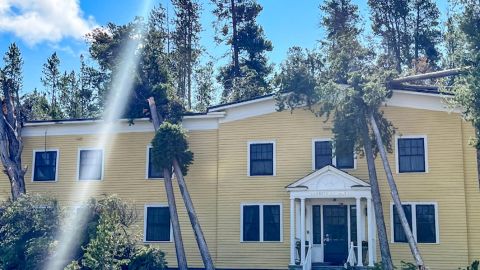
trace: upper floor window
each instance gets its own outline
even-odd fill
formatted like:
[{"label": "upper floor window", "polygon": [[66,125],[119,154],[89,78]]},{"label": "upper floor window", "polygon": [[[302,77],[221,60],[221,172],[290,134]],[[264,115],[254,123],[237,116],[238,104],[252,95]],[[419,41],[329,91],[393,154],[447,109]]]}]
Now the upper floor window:
[{"label": "upper floor window", "polygon": [[147,178],[150,179],[156,179],[163,178],[163,169],[161,168],[157,168],[153,162],[152,155],[152,148],[150,145],[147,150]]},{"label": "upper floor window", "polygon": [[397,169],[399,173],[410,172],[427,172],[427,154],[426,137],[403,137],[401,138],[397,138]]},{"label": "upper floor window", "polygon": [[337,147],[334,153],[332,140],[328,139],[323,140],[314,140],[313,151],[313,159],[314,167],[313,169],[317,170],[322,168],[328,165],[333,165],[340,169],[353,169],[355,166],[355,160],[353,146],[348,145],[348,146]]},{"label": "upper floor window", "polygon": [[[402,205],[409,225],[415,239],[419,243],[438,243],[438,221],[436,205],[435,203],[406,203]],[[394,205],[392,205],[391,212],[392,210],[393,232],[393,242],[408,242],[405,234],[398,214]]]},{"label": "upper floor window", "polygon": [[248,176],[271,176],[275,175],[275,142],[251,142],[247,145],[249,146],[248,153],[249,154],[248,161]]},{"label": "upper floor window", "polygon": [[281,241],[281,228],[282,224],[281,219],[281,204],[247,204],[242,206],[241,241],[248,242]]},{"label": "upper floor window", "polygon": [[58,158],[58,150],[42,150],[38,151],[34,151],[33,175],[33,181],[56,181],[57,176]]},{"label": "upper floor window", "polygon": [[144,216],[144,242],[158,242],[171,241],[171,229],[170,214],[168,206],[146,206]]},{"label": "upper floor window", "polygon": [[101,180],[103,177],[103,150],[99,149],[81,149],[79,151],[78,180]]}]

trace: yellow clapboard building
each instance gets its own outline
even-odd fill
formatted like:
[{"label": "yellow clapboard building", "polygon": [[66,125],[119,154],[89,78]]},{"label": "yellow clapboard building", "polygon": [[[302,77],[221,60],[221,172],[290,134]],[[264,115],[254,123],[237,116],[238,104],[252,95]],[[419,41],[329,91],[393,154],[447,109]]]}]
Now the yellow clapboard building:
[{"label": "yellow clapboard building", "polygon": [[[183,122],[194,158],[186,180],[216,268],[227,269],[307,269],[312,266],[341,265],[348,259],[357,259],[357,265],[371,266],[380,259],[366,160],[352,151],[335,151],[331,122],[317,117],[307,110],[277,112],[274,96],[269,95],[250,100],[211,107],[205,113],[186,115]],[[468,142],[475,134],[471,124],[461,119],[460,111],[446,107],[443,96],[437,93],[397,90],[382,109],[397,129],[389,159],[409,223],[427,265],[432,269],[456,269],[480,258],[480,192],[476,151]],[[65,206],[74,206],[82,203],[85,188],[90,196],[115,194],[134,203],[140,215],[136,227],[144,243],[157,245],[166,252],[169,265],[176,266],[175,251],[162,175],[152,164],[150,158],[150,143],[154,135],[152,123],[147,119],[137,119],[133,125],[121,120],[104,149],[95,148],[102,120],[44,121],[27,123],[23,131],[24,142],[23,164],[29,166],[25,179],[28,193],[45,193],[55,197]],[[393,205],[381,160],[377,157],[376,162],[390,247],[395,264],[413,259]],[[182,199],[174,178],[178,210],[189,266],[202,268],[202,262]],[[0,181],[0,199],[5,200],[11,195],[7,176],[3,175]]]}]

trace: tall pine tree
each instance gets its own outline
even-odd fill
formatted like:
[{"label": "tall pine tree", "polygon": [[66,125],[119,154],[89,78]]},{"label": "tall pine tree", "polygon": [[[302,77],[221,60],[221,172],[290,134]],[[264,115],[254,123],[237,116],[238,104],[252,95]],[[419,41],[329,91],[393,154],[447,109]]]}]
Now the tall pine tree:
[{"label": "tall pine tree", "polygon": [[59,119],[63,118],[58,98],[60,90],[61,78],[61,73],[59,68],[60,60],[55,51],[47,60],[47,62],[43,64],[42,75],[41,80],[44,86],[48,96],[50,105],[50,110],[49,114],[51,119]]}]

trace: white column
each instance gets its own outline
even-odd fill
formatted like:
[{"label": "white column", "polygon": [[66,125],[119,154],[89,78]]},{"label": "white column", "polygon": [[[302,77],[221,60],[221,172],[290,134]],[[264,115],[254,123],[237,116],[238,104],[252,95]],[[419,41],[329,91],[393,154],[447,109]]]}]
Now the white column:
[{"label": "white column", "polygon": [[373,218],[372,200],[371,198],[367,198],[367,203],[368,233],[368,250],[369,254],[368,265],[372,267],[374,266],[374,250],[376,247],[374,235],[374,230],[375,222]]},{"label": "white column", "polygon": [[358,197],[356,199],[356,205],[357,231],[357,266],[363,266],[362,258],[362,246],[361,233],[361,229],[365,226],[361,224],[361,217],[362,213],[361,208],[361,199],[362,198]]},{"label": "white column", "polygon": [[295,263],[295,200],[294,198],[290,198],[290,265],[294,265]]},{"label": "white column", "polygon": [[305,230],[305,199],[303,198],[301,198],[301,202],[300,211],[301,215],[300,216],[300,229],[301,249],[301,253],[300,251],[301,257],[301,262],[302,266],[304,264],[305,256],[305,235],[306,237]]}]

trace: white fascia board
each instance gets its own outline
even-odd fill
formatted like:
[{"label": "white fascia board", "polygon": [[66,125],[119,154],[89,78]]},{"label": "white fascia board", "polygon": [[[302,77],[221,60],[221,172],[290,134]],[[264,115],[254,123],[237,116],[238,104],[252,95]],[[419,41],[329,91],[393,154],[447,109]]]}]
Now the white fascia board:
[{"label": "white fascia board", "polygon": [[460,113],[462,112],[460,108],[451,108],[447,103],[446,105],[445,99],[447,99],[451,96],[445,94],[423,93],[410,91],[400,90],[394,90],[392,97],[385,102],[385,106],[403,107],[406,108],[419,109],[435,111],[439,111],[452,113]]}]

